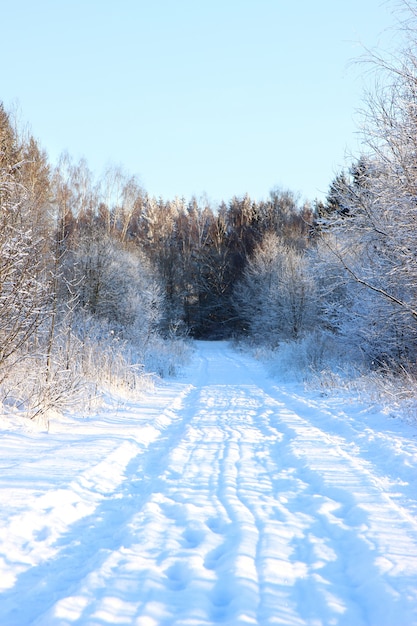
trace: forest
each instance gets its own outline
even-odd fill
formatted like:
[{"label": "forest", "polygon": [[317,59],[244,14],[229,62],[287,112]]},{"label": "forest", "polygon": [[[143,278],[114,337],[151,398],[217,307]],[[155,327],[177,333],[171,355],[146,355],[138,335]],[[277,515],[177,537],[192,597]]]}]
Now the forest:
[{"label": "forest", "polygon": [[416,374],[417,286],[416,226],[417,214],[417,58],[413,14],[407,22],[408,46],[397,58],[372,53],[367,60],[375,72],[375,87],[366,100],[363,115],[363,152],[331,182],[325,201],[301,202],[295,192],[276,188],[262,202],[246,196],[228,199],[215,206],[199,198],[166,200],[149,196],[134,175],[112,165],[97,179],[84,159],[76,163],[67,152],[53,165],[37,139],[18,128],[4,104],[0,106],[0,400],[4,407],[20,407],[32,419],[81,400],[93,402],[103,384],[131,390],[139,389],[148,376],[174,374],[189,350],[189,338],[209,340],[231,339],[278,352],[284,347],[303,354],[306,370],[320,372],[345,365],[413,381]]}]

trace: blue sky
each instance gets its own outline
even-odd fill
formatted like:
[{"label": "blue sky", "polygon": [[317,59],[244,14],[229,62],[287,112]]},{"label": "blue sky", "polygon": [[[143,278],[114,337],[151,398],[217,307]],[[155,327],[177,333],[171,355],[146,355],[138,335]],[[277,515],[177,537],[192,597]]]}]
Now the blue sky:
[{"label": "blue sky", "polygon": [[0,98],[9,110],[17,107],[21,121],[26,122],[54,162],[65,149],[76,159],[83,157],[98,176],[108,164],[122,165],[129,173],[137,175],[144,188],[152,195],[168,198],[205,194],[214,202],[247,192],[252,198],[263,199],[275,185],[292,190],[305,199],[323,198],[334,175],[359,152],[357,109],[363,105],[363,89],[371,79],[365,68],[350,62],[362,54],[361,43],[371,48],[393,42],[386,29],[396,24],[392,3],[374,0],[18,0],[2,3],[0,50]]}]

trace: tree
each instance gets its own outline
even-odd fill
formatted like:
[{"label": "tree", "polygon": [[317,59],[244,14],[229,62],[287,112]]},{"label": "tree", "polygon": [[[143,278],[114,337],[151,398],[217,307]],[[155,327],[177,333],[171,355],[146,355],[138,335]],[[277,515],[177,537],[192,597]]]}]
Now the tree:
[{"label": "tree", "polygon": [[13,128],[4,107],[0,103],[0,366],[12,356],[16,356],[36,332],[48,310],[48,296],[46,282],[48,254],[45,244],[45,225],[47,221],[40,217],[47,201],[48,187],[48,171],[44,155],[39,150],[35,141],[31,137],[27,145],[21,142]]},{"label": "tree", "polygon": [[378,79],[374,91],[367,97],[363,123],[365,152],[351,168],[349,175],[337,178],[331,189],[331,203],[336,209],[327,213],[321,223],[321,250],[327,247],[340,267],[349,301],[340,301],[338,326],[344,333],[358,336],[371,361],[389,361],[393,359],[402,363],[417,357],[417,258],[415,252],[417,232],[416,222],[417,192],[417,11],[410,3],[404,2],[409,16],[405,24],[409,45],[396,56],[372,54],[369,59],[376,70]]},{"label": "tree", "polygon": [[106,228],[108,234],[112,233],[123,242],[133,238],[138,235],[138,224],[140,220],[144,202],[145,194],[136,176],[130,176],[120,167],[112,166],[107,169],[101,182],[100,187],[100,194],[102,198],[100,205],[100,210],[103,217]]},{"label": "tree", "polygon": [[5,110],[4,106],[0,101],[0,167],[4,173],[10,174],[18,172],[21,160],[21,151],[22,147],[19,142],[11,123],[9,114]]},{"label": "tree", "polygon": [[138,343],[147,338],[149,334],[157,330],[160,322],[162,302],[160,292],[148,264],[143,256],[136,250],[126,250],[121,243],[99,229],[85,230],[79,237],[77,245],[65,259],[65,276],[67,284],[76,286],[77,300],[77,307],[92,316],[108,321],[120,336],[134,338]]},{"label": "tree", "polygon": [[283,340],[296,339],[315,326],[317,312],[315,283],[310,273],[307,255],[291,247],[274,233],[267,233],[248,263],[242,278],[235,289],[234,300],[237,313],[245,325],[250,336],[258,341],[276,345]]}]

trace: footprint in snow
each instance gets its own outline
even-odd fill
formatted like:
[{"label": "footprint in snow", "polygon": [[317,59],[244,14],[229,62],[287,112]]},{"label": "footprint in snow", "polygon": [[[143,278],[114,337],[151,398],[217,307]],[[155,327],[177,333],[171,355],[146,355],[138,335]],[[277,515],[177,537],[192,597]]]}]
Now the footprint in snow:
[{"label": "footprint in snow", "polygon": [[183,536],[183,546],[190,549],[198,547],[203,541],[205,536],[205,532],[202,528],[190,526],[184,531]]},{"label": "footprint in snow", "polygon": [[217,517],[213,517],[208,520],[207,523],[208,528],[214,533],[217,534],[225,534],[227,531],[229,525],[230,527],[230,524]]},{"label": "footprint in snow", "polygon": [[214,589],[211,596],[212,607],[211,612],[212,619],[215,621],[225,620],[231,612],[231,605],[234,598],[234,594],[226,582],[219,580]]},{"label": "footprint in snow", "polygon": [[207,555],[205,559],[204,564],[205,568],[211,570],[215,570],[227,551],[226,546],[223,544],[210,551]]},{"label": "footprint in snow", "polygon": [[168,585],[172,590],[177,591],[182,590],[186,588],[189,582],[191,577],[191,573],[187,564],[181,561],[177,561],[167,569],[165,573],[166,573],[168,581]]},{"label": "footprint in snow", "polygon": [[49,529],[47,527],[43,527],[43,528],[39,530],[34,532],[33,536],[36,541],[45,541],[48,537],[50,533]]}]

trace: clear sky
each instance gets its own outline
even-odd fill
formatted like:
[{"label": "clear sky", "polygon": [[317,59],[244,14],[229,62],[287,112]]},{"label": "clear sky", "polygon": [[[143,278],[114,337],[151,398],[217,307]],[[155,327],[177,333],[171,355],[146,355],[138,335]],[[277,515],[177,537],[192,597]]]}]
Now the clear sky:
[{"label": "clear sky", "polygon": [[130,174],[136,174],[148,193],[166,198],[206,194],[214,202],[247,192],[253,198],[264,199],[275,185],[291,190],[310,200],[324,196],[334,175],[358,153],[358,119],[355,111],[362,105],[364,84],[370,79],[364,68],[350,62],[362,54],[360,43],[372,47],[385,42],[387,28],[396,24],[392,3],[381,0],[14,0],[0,0],[0,98],[9,111],[17,106],[21,120],[28,123],[53,163],[64,149],[76,159],[83,157],[98,176],[108,164],[122,165]]}]

